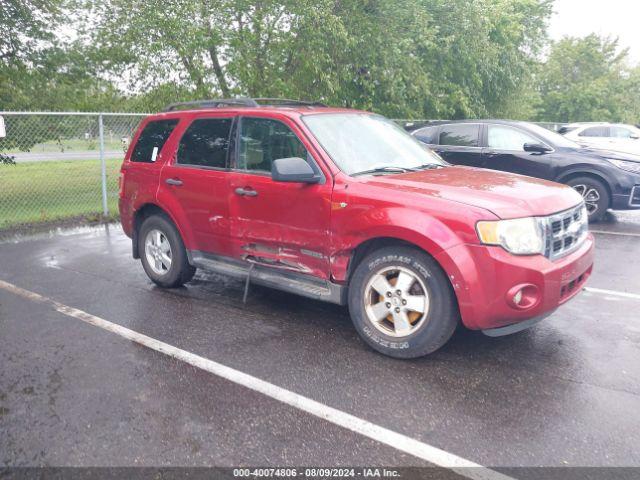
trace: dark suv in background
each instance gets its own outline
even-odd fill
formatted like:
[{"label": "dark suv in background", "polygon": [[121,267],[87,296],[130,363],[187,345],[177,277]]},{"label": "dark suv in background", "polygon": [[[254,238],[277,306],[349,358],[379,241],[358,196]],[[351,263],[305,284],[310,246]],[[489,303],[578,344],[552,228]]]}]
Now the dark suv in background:
[{"label": "dark suv in background", "polygon": [[554,132],[532,123],[500,120],[470,120],[466,121],[436,122],[415,128],[410,133],[427,145],[449,163],[511,172],[559,182],[571,186],[583,196],[589,213],[590,222],[600,220],[609,208],[618,210],[640,208],[640,157],[624,153],[586,148]]}]

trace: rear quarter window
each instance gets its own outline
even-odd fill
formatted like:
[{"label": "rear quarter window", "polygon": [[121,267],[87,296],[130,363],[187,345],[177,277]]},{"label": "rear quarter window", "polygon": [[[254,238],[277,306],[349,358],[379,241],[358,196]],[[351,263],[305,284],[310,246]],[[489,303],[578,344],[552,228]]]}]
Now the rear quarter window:
[{"label": "rear quarter window", "polygon": [[152,163],[156,161],[157,156],[178,123],[177,119],[165,120],[152,121],[147,124],[142,131],[133,150],[131,157],[132,162]]},{"label": "rear quarter window", "polygon": [[417,130],[411,133],[420,141],[427,144],[437,144],[438,142],[437,135],[439,127],[437,126],[430,127],[426,127]]},{"label": "rear quarter window", "polygon": [[599,126],[597,127],[593,127],[587,128],[580,133],[579,134],[580,137],[608,137],[608,128]]}]

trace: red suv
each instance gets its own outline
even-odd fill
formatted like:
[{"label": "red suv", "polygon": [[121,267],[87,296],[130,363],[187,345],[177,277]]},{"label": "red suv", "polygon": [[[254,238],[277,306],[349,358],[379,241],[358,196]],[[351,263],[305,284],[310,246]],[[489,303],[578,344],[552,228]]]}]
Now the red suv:
[{"label": "red suv", "polygon": [[121,168],[120,210],[124,232],[132,238],[134,258],[140,258],[147,275],[161,287],[177,287],[191,280],[197,268],[233,275],[255,283],[347,306],[359,335],[374,349],[394,357],[409,358],[432,353],[447,342],[459,323],[492,336],[508,334],[529,327],[577,294],[593,269],[594,246],[581,196],[568,186],[522,176],[468,167],[451,166],[388,120],[372,113],[293,101],[258,101],[251,99],[230,99],[177,104],[142,121]]}]

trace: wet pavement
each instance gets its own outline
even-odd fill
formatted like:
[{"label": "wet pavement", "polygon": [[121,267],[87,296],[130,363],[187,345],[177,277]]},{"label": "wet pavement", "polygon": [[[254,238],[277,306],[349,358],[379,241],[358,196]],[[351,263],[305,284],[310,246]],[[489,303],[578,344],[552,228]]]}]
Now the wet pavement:
[{"label": "wet pavement", "polygon": [[[592,291],[584,292],[533,329],[508,337],[492,338],[461,329],[441,351],[418,360],[400,362],[368,350],[352,328],[346,309],[254,286],[246,305],[242,304],[243,285],[240,281],[201,272],[187,287],[166,292],[154,286],[130,255],[130,242],[116,225],[15,239],[0,245],[0,279],[248,374],[477,463],[493,467],[536,466],[640,466],[640,299]],[[0,290],[0,465],[106,466],[157,465],[207,466],[362,465],[421,466],[426,462],[51,309],[46,305]],[[593,227],[597,232],[597,265],[587,287],[640,295],[640,213],[609,214],[607,221]]]}]

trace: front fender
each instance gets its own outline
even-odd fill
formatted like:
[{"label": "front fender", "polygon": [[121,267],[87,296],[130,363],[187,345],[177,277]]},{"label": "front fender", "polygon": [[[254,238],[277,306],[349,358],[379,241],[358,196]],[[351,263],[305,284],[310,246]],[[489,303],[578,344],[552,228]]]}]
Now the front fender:
[{"label": "front fender", "polygon": [[616,183],[614,178],[608,173],[604,171],[604,169],[601,170],[590,165],[574,165],[562,171],[557,177],[555,181],[559,183],[564,183],[571,177],[578,175],[594,176],[599,178],[611,188],[612,184]]},{"label": "front fender", "polygon": [[454,225],[423,212],[407,207],[394,206],[383,208],[364,208],[356,215],[335,215],[332,219],[332,244],[331,269],[333,280],[344,283],[348,277],[349,263],[353,253],[360,246],[369,241],[379,239],[396,239],[416,246],[428,253],[434,258],[443,251],[470,240],[470,233],[475,239],[475,232],[470,225],[475,226],[475,219],[461,218],[453,220]]}]

